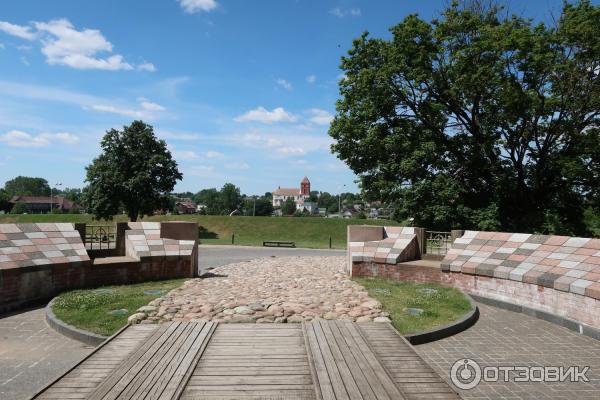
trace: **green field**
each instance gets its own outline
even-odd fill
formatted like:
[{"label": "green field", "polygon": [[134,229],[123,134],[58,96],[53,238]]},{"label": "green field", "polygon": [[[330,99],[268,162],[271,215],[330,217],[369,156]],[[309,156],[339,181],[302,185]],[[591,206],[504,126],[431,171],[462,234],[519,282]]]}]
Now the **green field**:
[{"label": "green field", "polygon": [[136,312],[139,307],[147,305],[151,301],[173,289],[182,285],[185,279],[170,280],[144,283],[140,284],[113,286],[109,286],[96,289],[76,290],[64,293],[57,297],[52,308],[57,318],[73,326],[105,336],[110,336],[127,323],[128,317]]},{"label": "green field", "polygon": [[[370,296],[381,302],[384,310],[390,313],[393,326],[402,334],[407,334],[427,331],[437,326],[441,326],[457,320],[471,310],[471,304],[465,295],[457,289],[435,284],[425,284],[406,281],[395,281],[378,278],[352,278],[366,289]],[[418,309],[423,311],[420,315],[413,315],[406,309]],[[435,289],[429,293],[430,289]]]},{"label": "green field", "polygon": [[[199,222],[199,236],[203,244],[231,244],[233,234],[235,234],[235,244],[242,245],[262,245],[263,240],[277,240],[294,241],[297,247],[314,248],[329,248],[329,236],[332,240],[332,247],[341,249],[346,248],[346,236],[347,226],[364,224],[375,225],[398,225],[398,222],[384,220],[346,219],[337,219],[302,217],[243,217],[188,215],[173,215],[171,216],[156,216],[144,218],[143,221],[181,220]],[[55,222],[109,224],[118,221],[126,221],[127,217],[123,215],[115,217],[113,222],[99,221],[94,221],[91,215],[47,214],[31,214],[27,215],[0,215],[0,223]]]}]

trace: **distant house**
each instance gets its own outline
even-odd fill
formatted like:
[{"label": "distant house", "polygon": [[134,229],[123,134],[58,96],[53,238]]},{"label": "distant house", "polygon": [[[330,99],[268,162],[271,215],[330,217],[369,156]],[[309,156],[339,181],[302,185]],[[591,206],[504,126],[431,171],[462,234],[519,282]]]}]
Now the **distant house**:
[{"label": "distant house", "polygon": [[176,208],[179,214],[195,214],[197,211],[197,206],[195,203],[188,199],[185,200],[176,202],[175,204],[175,208]]},{"label": "distant house", "polygon": [[68,212],[74,209],[78,209],[80,208],[76,203],[61,196],[53,196],[52,199],[48,196],[13,196],[9,201],[12,207],[17,203],[24,203],[28,213],[49,213],[51,209],[63,212]]},{"label": "distant house", "polygon": [[273,207],[281,207],[285,201],[289,198],[293,199],[296,205],[296,210],[301,210],[305,208],[304,206],[305,202],[309,199],[310,195],[310,183],[309,179],[305,176],[302,180],[300,184],[300,188],[279,188],[273,192],[273,199],[272,203]]}]

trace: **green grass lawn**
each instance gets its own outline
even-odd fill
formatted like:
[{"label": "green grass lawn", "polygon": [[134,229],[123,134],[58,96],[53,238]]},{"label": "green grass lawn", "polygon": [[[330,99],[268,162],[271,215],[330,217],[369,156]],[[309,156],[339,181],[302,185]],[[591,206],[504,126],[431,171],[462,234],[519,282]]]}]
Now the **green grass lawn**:
[{"label": "green grass lawn", "polygon": [[[96,289],[76,290],[64,293],[57,297],[53,306],[53,310],[58,319],[76,327],[102,335],[110,336],[126,324],[129,316],[135,313],[137,309],[173,289],[182,285],[185,279],[173,279],[175,280],[158,281],[139,284],[115,286],[108,286]],[[115,310],[128,310],[116,315],[110,313]]]},{"label": "green grass lawn", "polygon": [[[389,312],[394,327],[402,334],[423,332],[435,327],[444,325],[458,319],[471,310],[470,301],[457,289],[435,284],[424,284],[406,281],[395,281],[379,278],[352,278],[367,289],[370,296],[381,302],[385,311]],[[421,315],[414,315],[408,312],[407,308],[424,310]],[[433,289],[438,292],[432,293],[422,289]]]},{"label": "green grass lawn", "polygon": [[[373,225],[400,225],[396,222],[384,220],[344,219],[335,219],[311,217],[243,217],[188,215],[146,217],[143,221],[156,221],[173,220],[196,221],[199,225],[201,243],[210,244],[231,244],[231,237],[235,232],[235,244],[260,246],[264,240],[274,240],[295,241],[297,247],[316,248],[329,248],[329,236],[332,240],[332,248],[346,249],[346,238],[347,226],[364,224]],[[127,217],[122,215],[116,216],[112,222],[100,221],[94,221],[91,215],[82,215],[56,214],[52,215],[31,214],[27,215],[0,215],[0,223],[55,222],[106,224],[111,224],[117,221],[126,221]]]}]

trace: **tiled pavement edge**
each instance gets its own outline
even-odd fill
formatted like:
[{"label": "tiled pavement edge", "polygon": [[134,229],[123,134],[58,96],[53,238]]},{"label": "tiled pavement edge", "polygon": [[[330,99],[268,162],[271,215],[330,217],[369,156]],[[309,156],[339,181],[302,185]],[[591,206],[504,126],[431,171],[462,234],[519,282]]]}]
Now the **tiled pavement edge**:
[{"label": "tiled pavement edge", "polygon": [[43,387],[66,371],[94,349],[80,342],[69,339],[55,331],[47,325],[44,318],[45,314],[44,308],[40,308],[5,317],[0,319],[0,400],[14,400],[27,399]]},{"label": "tiled pavement edge", "polygon": [[472,327],[456,335],[431,343],[415,346],[418,353],[446,380],[450,381],[449,372],[454,361],[464,358],[473,359],[482,366],[589,366],[588,383],[517,383],[513,382],[481,383],[475,388],[470,390],[461,390],[453,386],[466,399],[567,399],[571,400],[582,399],[597,400],[600,396],[600,341],[574,333],[565,328],[521,314],[478,303],[481,315],[479,321]]}]

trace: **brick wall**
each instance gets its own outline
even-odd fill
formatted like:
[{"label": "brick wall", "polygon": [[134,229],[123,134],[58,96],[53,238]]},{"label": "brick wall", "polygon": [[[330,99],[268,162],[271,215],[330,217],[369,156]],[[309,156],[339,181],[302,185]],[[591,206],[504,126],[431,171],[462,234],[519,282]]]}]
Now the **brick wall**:
[{"label": "brick wall", "polygon": [[[29,305],[41,303],[64,291],[82,288],[90,288],[105,285],[136,283],[154,280],[189,277],[194,277],[197,269],[197,245],[194,240],[197,233],[197,225],[192,223],[181,223],[182,240],[158,238],[166,251],[151,253],[135,253],[135,258],[127,259],[116,259],[117,262],[103,262],[99,259],[91,261],[85,252],[81,239],[71,224],[0,224],[0,286],[0,314]],[[168,228],[173,231],[173,224]]]}]

